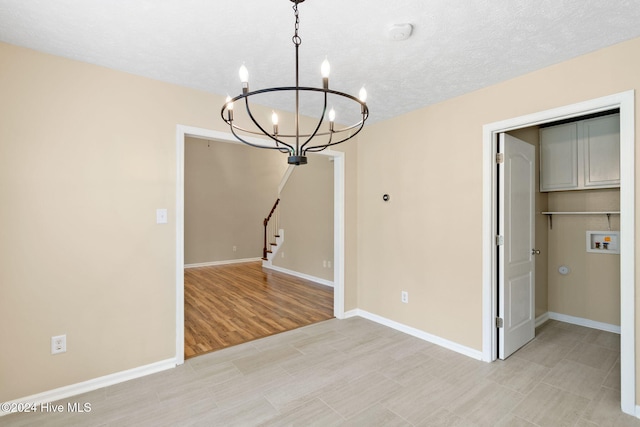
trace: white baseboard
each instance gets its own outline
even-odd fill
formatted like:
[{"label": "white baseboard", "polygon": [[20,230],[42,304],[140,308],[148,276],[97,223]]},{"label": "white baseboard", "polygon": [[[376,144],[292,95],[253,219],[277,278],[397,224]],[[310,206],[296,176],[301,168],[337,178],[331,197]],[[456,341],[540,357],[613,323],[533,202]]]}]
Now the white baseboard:
[{"label": "white baseboard", "polygon": [[[169,359],[127,370],[92,379],[87,381],[66,386],[7,402],[10,405],[14,403],[28,403],[38,405],[45,403],[49,403],[109,386],[152,374],[176,367],[176,358]],[[0,411],[0,417],[11,412]]]},{"label": "white baseboard", "polygon": [[345,312],[345,318],[359,316],[407,334],[467,356],[478,360],[482,360],[482,352],[445,339],[420,330],[360,309],[356,309]]},{"label": "white baseboard", "polygon": [[231,260],[215,261],[202,263],[186,264],[185,263],[184,268],[191,268],[223,265],[241,263],[261,261],[261,258],[247,258],[245,259],[237,259]]},{"label": "white baseboard", "polygon": [[334,282],[324,279],[302,273],[290,270],[280,267],[272,265],[267,265],[263,264],[264,268],[272,269],[272,270],[287,274],[307,280],[320,284],[325,286],[334,287]]},{"label": "white baseboard", "polygon": [[636,418],[640,419],[640,405],[636,406],[635,410],[635,414],[634,414]]},{"label": "white baseboard", "polygon": [[549,320],[550,320],[549,313],[550,312],[546,312],[535,319],[535,328],[537,328]]},{"label": "white baseboard", "polygon": [[541,316],[536,319],[536,326],[538,326],[538,319],[542,318],[543,316],[547,316],[549,319],[577,325],[614,333],[621,334],[621,327],[619,326],[577,317],[553,312],[548,312]]},{"label": "white baseboard", "polygon": [[354,309],[344,312],[343,318],[345,319],[359,316],[360,310],[358,309]]}]

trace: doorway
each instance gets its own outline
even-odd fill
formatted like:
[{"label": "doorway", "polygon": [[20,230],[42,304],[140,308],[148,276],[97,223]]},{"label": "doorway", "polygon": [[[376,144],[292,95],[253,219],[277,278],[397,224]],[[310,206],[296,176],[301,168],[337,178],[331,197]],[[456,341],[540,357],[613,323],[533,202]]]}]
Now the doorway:
[{"label": "doorway", "polygon": [[621,170],[620,189],[620,213],[621,321],[621,408],[624,413],[635,415],[635,264],[635,230],[634,207],[635,199],[634,175],[635,164],[634,155],[635,133],[634,90],[597,99],[489,124],[483,126],[483,360],[490,362],[497,359],[497,330],[495,326],[497,309],[496,299],[498,270],[497,266],[496,225],[498,196],[495,191],[497,175],[495,157],[497,150],[497,138],[499,133],[619,108],[620,112],[620,166]]},{"label": "doorway", "polygon": [[[181,125],[177,125],[176,132],[176,237],[176,348],[175,360],[177,364],[184,364],[184,222],[184,177],[185,137],[200,138],[230,143],[239,143],[231,133],[217,131]],[[317,153],[334,159],[334,257],[333,261],[334,293],[334,316],[339,319],[344,318],[344,276],[345,228],[345,167],[344,152],[327,150]],[[259,145],[261,140],[252,141]]]}]

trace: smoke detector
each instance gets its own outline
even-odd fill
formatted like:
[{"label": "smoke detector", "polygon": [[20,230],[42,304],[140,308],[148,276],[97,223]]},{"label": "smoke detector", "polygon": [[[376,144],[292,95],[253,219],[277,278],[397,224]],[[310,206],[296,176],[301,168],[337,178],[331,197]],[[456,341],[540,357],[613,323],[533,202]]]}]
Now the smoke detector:
[{"label": "smoke detector", "polygon": [[394,24],[389,27],[387,33],[387,37],[391,40],[396,41],[400,41],[408,39],[411,35],[413,27],[412,24],[407,23],[403,24]]}]

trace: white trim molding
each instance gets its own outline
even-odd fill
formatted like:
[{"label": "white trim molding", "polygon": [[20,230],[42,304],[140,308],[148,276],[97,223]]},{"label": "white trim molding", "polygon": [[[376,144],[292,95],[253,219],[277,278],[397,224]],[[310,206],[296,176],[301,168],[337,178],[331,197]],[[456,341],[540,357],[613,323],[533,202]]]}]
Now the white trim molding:
[{"label": "white trim molding", "polygon": [[477,360],[482,360],[482,352],[462,345],[409,326],[360,309],[354,309],[345,313],[345,318],[354,317],[358,316],[391,328],[439,346],[453,351]]},{"label": "white trim molding", "polygon": [[184,268],[192,268],[212,266],[225,265],[252,262],[263,261],[259,256],[255,258],[249,258],[241,259],[227,260],[207,262],[202,263],[186,264],[185,263]]},{"label": "white trim molding", "polygon": [[[58,388],[22,398],[5,403],[11,404],[16,403],[26,403],[38,405],[52,402],[85,393],[116,384],[135,379],[176,367],[176,359],[168,359],[162,361],[115,373],[74,384]],[[0,411],[0,417],[11,412]]]},{"label": "white trim molding", "polygon": [[547,313],[549,319],[586,327],[590,328],[614,333],[621,334],[621,327],[616,325],[595,321],[589,319],[572,316],[559,313],[551,312]]},{"label": "white trim molding", "polygon": [[550,320],[549,313],[547,312],[539,316],[535,319],[535,328],[537,328],[545,323],[549,320]]},{"label": "white trim molding", "polygon": [[334,285],[334,316],[339,319],[344,318],[344,302],[345,298],[344,294],[345,272],[345,164],[346,166],[345,153],[341,152],[337,152],[333,155],[334,171],[334,273],[333,277]]},{"label": "white trim molding", "polygon": [[[229,143],[242,144],[230,133],[182,125],[176,125],[176,200],[175,204],[176,214],[176,268],[175,274],[176,292],[176,329],[175,356],[176,364],[184,364],[184,216],[184,185],[185,137],[191,137]],[[344,260],[345,246],[345,153],[328,149],[317,153],[334,159],[334,272],[334,316],[339,319],[344,318],[344,296],[345,264]],[[257,145],[262,145],[265,141],[258,138],[247,137],[248,141]]]},{"label": "white trim molding", "polygon": [[295,168],[295,165],[289,165],[282,178],[280,183],[278,187],[278,198],[282,192]]},{"label": "white trim molding", "polygon": [[334,282],[329,280],[320,278],[303,273],[298,272],[281,267],[270,264],[263,264],[263,267],[269,269],[296,277],[306,280],[311,281],[318,284],[334,288]]},{"label": "white trim molding", "polygon": [[497,135],[502,132],[538,125],[555,121],[618,108],[620,113],[620,254],[621,366],[621,408],[624,413],[636,415],[636,388],[635,274],[635,92],[631,90],[624,92],[527,115],[487,124],[483,126],[483,162],[482,277],[483,312],[482,319],[482,360],[490,362],[497,358],[495,316],[497,308],[496,287],[496,262],[497,258],[495,245],[496,225],[496,214],[495,209],[497,198],[495,191],[496,174],[495,159]]}]

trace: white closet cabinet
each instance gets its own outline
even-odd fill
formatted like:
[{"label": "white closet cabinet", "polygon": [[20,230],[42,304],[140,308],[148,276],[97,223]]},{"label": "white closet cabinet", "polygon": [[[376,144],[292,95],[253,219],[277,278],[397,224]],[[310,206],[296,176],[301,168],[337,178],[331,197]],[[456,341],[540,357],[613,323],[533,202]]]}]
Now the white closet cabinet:
[{"label": "white closet cabinet", "polygon": [[574,189],[578,189],[578,146],[577,123],[569,123],[560,125],[540,129],[540,191],[553,191]]},{"label": "white closet cabinet", "polygon": [[620,187],[620,169],[619,114],[604,116],[540,129],[540,192]]}]

